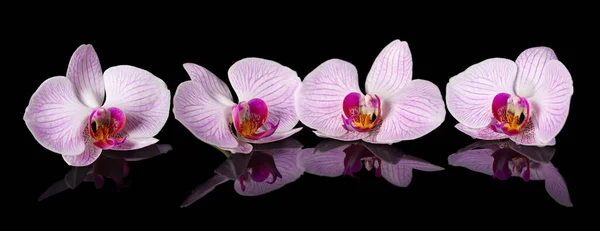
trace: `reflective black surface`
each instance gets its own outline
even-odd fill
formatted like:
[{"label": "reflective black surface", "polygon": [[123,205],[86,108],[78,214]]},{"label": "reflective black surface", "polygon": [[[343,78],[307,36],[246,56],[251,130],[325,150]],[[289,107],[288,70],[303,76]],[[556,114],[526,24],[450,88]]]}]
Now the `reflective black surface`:
[{"label": "reflective black surface", "polygon": [[[478,213],[489,211],[514,212],[516,207],[537,213],[570,212],[590,205],[585,187],[593,183],[585,180],[594,170],[581,165],[595,163],[586,159],[593,152],[577,151],[582,145],[578,139],[576,113],[581,75],[578,66],[577,39],[555,26],[550,35],[542,29],[526,33],[498,33],[497,27],[483,28],[473,36],[472,26],[440,25],[423,30],[403,28],[398,25],[382,28],[372,25],[345,23],[291,26],[276,32],[244,24],[225,28],[205,23],[184,28],[160,24],[113,29],[112,33],[99,33],[83,30],[72,31],[56,24],[35,26],[24,41],[37,46],[24,46],[20,60],[33,60],[29,54],[35,53],[36,68],[24,68],[31,77],[19,84],[22,96],[16,98],[19,117],[13,121],[21,127],[16,129],[23,155],[14,165],[22,178],[15,187],[24,201],[20,206],[51,210],[62,208],[74,209],[164,209],[204,211],[228,214],[233,208],[257,212],[272,211],[299,213],[309,208],[336,213],[347,211],[380,211],[395,208],[400,212],[429,210],[448,211],[459,208]],[[492,143],[479,150],[466,146],[477,141],[454,128],[456,121],[448,112],[442,125],[424,137],[387,146],[340,142],[317,138],[307,127],[283,143],[273,143],[250,155],[234,155],[228,158],[220,151],[198,140],[171,115],[165,126],[157,136],[160,145],[171,145],[172,151],[134,162],[117,156],[103,156],[94,166],[75,168],[66,165],[60,155],[50,152],[38,144],[22,122],[22,113],[35,89],[47,78],[65,73],[70,56],[81,43],[93,44],[104,69],[114,65],[129,64],[146,69],[164,80],[173,94],[180,83],[189,79],[182,66],[186,62],[194,62],[207,68],[227,82],[227,69],[236,61],[245,57],[261,57],[275,60],[295,70],[301,78],[327,59],[340,58],[355,64],[363,84],[375,57],[393,38],[409,42],[414,62],[414,78],[429,80],[439,87],[443,96],[448,79],[473,64],[492,57],[516,58],[521,51],[530,47],[543,45],[551,47],[569,70],[573,78],[575,91],[568,120],[559,135],[552,156],[538,148],[508,146],[521,155],[525,155],[531,168],[529,182],[520,177],[493,177],[493,161],[488,150],[497,144]],[[482,162],[452,161],[473,153],[472,159]],[[199,31],[203,36],[191,36],[190,30]],[[103,186],[98,188],[98,175],[102,176]],[[41,28],[51,28],[53,32],[41,32]],[[145,156],[132,154],[131,158],[141,159]]]},{"label": "reflective black surface", "polygon": [[112,180],[117,191],[121,188],[126,188],[130,185],[127,180],[130,170],[128,162],[138,161],[155,157],[168,152],[173,149],[170,145],[162,144],[154,144],[138,150],[130,151],[104,151],[100,157],[91,165],[79,167],[72,167],[63,178],[48,187],[38,199],[38,201],[42,201],[50,197],[70,189],[74,189],[84,182],[93,182],[96,188],[99,189],[103,187],[108,179]]},{"label": "reflective black surface", "polygon": [[532,147],[519,145],[509,140],[500,140],[498,141],[480,141],[466,147],[448,157],[448,163],[453,166],[462,167],[466,168],[470,170],[492,176],[494,179],[507,180],[511,177],[518,177],[522,179],[526,182],[533,181],[543,181],[547,192],[556,202],[563,206],[572,207],[573,205],[570,198],[568,188],[564,179],[557,169],[551,162],[555,149],[551,147]]}]

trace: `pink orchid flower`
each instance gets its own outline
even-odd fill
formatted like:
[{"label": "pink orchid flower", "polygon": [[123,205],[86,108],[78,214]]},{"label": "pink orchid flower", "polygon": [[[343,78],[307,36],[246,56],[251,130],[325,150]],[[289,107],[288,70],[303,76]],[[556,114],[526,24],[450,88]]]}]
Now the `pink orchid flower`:
[{"label": "pink orchid flower", "polygon": [[62,76],[53,77],[44,81],[32,96],[24,114],[24,121],[36,140],[45,148],[53,152],[61,154],[65,162],[72,166],[87,166],[94,162],[100,155],[103,150],[132,150],[139,149],[158,142],[154,137],[159,132],[166,122],[169,114],[170,100],[170,92],[164,82],[147,71],[131,66],[124,65],[108,68],[103,74],[97,54],[91,45],[81,45],[73,54],[68,66],[66,77]]},{"label": "pink orchid flower", "polygon": [[560,62],[552,49],[545,47],[534,47],[526,50],[519,55],[515,62],[502,58],[491,58],[471,66],[461,73],[451,78],[446,88],[446,99],[449,111],[459,122],[456,128],[476,139],[493,140],[509,138],[518,144],[543,146],[555,144],[555,137],[565,124],[569,112],[570,100],[573,93],[573,84],[571,76],[566,67]]},{"label": "pink orchid flower", "polygon": [[[186,63],[184,67],[191,79],[179,85],[174,96],[174,106],[173,111],[176,118],[199,139],[206,143],[234,153],[250,153],[253,149],[251,143],[257,144],[272,142],[284,139],[298,132],[302,129],[293,127],[299,122],[294,109],[294,93],[301,82],[295,71],[276,62],[258,58],[247,58],[234,63],[228,71],[229,80],[239,100],[237,104],[233,102],[232,94],[224,82],[208,70],[196,64]],[[231,126],[233,124],[235,134],[233,134]]]},{"label": "pink orchid flower", "polygon": [[427,80],[412,80],[412,57],[407,43],[396,40],[385,47],[377,57],[366,78],[366,95],[361,92],[359,86],[357,69],[350,63],[337,59],[333,59],[326,61],[306,76],[297,96],[296,108],[300,121],[307,126],[316,130],[315,134],[320,137],[331,138],[344,141],[361,140],[371,143],[378,143],[389,144],[405,140],[411,140],[421,137],[435,129],[445,120],[445,107],[439,88]]}]

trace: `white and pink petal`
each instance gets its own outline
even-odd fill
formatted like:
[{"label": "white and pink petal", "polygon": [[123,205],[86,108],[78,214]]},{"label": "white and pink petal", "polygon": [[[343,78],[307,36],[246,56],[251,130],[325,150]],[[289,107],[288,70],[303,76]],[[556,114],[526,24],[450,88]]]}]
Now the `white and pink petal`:
[{"label": "white and pink petal", "polygon": [[273,142],[285,139],[295,134],[301,130],[303,128],[295,128],[293,129],[288,131],[280,132],[276,132],[269,136],[256,140],[246,139],[242,137],[237,137],[242,141],[250,143],[261,144]]},{"label": "white and pink petal", "polygon": [[367,76],[365,86],[367,94],[375,94],[382,98],[389,98],[399,93],[405,85],[407,85],[412,79],[412,73],[413,67],[412,56],[407,42],[398,40],[394,40],[385,47],[379,54],[375,60]]},{"label": "white and pink petal", "polygon": [[193,63],[184,63],[183,66],[189,76],[191,80],[199,82],[204,88],[209,89],[215,96],[223,97],[222,101],[229,102],[233,100],[231,92],[225,82],[224,82],[209,70],[203,67]]},{"label": "white and pink petal", "polygon": [[354,141],[364,139],[369,139],[370,136],[371,138],[371,133],[366,132],[362,132],[346,131],[345,133],[338,135],[332,135],[323,133],[318,130],[314,132],[316,136],[323,138],[329,138],[342,141]]},{"label": "white and pink petal", "polygon": [[454,127],[456,128],[460,131],[470,136],[474,139],[489,140],[494,140],[507,139],[508,135],[505,134],[500,132],[497,132],[492,129],[488,126],[481,128],[471,128],[459,123]]},{"label": "white and pink petal", "polygon": [[245,58],[233,64],[228,71],[229,80],[240,101],[250,101],[251,99],[258,98],[264,101],[268,107],[268,116],[267,121],[275,124],[279,123],[278,131],[290,131],[298,122],[298,120],[294,106],[296,89],[300,86],[301,82],[295,71],[274,61],[257,58]]},{"label": "white and pink petal", "polygon": [[122,144],[114,146],[111,150],[121,150],[125,151],[130,150],[135,150],[143,148],[156,143],[160,140],[157,139],[152,137],[147,137],[149,138],[126,138]]},{"label": "white and pink petal", "polygon": [[233,134],[230,127],[230,120],[232,108],[235,104],[226,96],[218,94],[213,85],[206,85],[210,88],[205,87],[199,82],[191,80],[183,82],[179,85],[175,93],[173,111],[175,118],[179,121],[199,139],[206,143],[217,146],[222,149],[236,151],[246,151],[250,152],[252,146],[245,145],[239,149],[240,143]]},{"label": "white and pink petal", "polygon": [[358,74],[356,68],[351,63],[337,59],[332,59],[323,63],[316,68],[305,77],[296,97],[296,109],[299,118],[302,123],[307,126],[318,131],[319,133],[329,137],[344,136],[348,131],[342,127],[342,110],[344,98],[349,94],[354,92],[361,93],[358,82]]},{"label": "white and pink petal", "polygon": [[555,137],[561,131],[565,124],[570,110],[570,101],[574,91],[572,78],[566,67],[559,60],[553,60],[546,63],[540,82],[536,91],[530,100],[533,107],[533,116],[536,117],[536,134],[540,142],[546,143]]},{"label": "white and pink petal", "polygon": [[120,109],[125,113],[127,120],[123,131],[129,138],[152,137],[158,134],[168,119],[170,107],[170,92],[163,81],[147,71],[136,67],[124,65],[109,68],[105,71],[104,76],[106,91],[106,101],[104,105],[105,108],[116,107]]},{"label": "white and pink petal", "polygon": [[533,47],[522,52],[517,58],[515,62],[518,67],[518,72],[515,84],[515,93],[523,97],[531,97],[538,89],[544,80],[544,71],[548,63],[552,60],[557,60],[557,57],[553,50],[547,47]]},{"label": "white and pink petal", "polygon": [[77,155],[62,155],[63,159],[68,165],[73,166],[79,167],[83,166],[87,166],[94,163],[100,156],[103,150],[97,147],[93,143],[95,140],[88,135],[85,135],[85,148],[82,152]]},{"label": "white and pink petal", "polygon": [[92,45],[85,44],[78,47],[71,57],[68,67],[66,76],[73,84],[76,90],[76,94],[80,101],[81,102],[88,107],[93,108],[101,106],[104,100],[105,94],[105,88],[100,61]]},{"label": "white and pink petal", "polygon": [[381,114],[382,122],[378,130],[373,133],[374,140],[364,140],[368,142],[387,144],[395,143],[404,140],[411,140],[416,139],[425,135],[437,128],[444,121],[446,113],[445,106],[439,89],[431,82],[424,80],[413,80],[404,87],[402,91],[392,98],[383,99],[382,113]]},{"label": "white and pink petal", "polygon": [[51,151],[64,155],[77,155],[83,152],[86,148],[85,140],[83,134],[86,132],[87,120],[92,110],[81,103],[78,98],[76,89],[68,78],[62,77],[53,77],[44,81],[32,96],[26,109],[23,118],[28,128],[36,140],[45,148]]},{"label": "white and pink petal", "polygon": [[253,149],[253,147],[251,144],[244,142],[240,141],[238,146],[232,148],[228,148],[224,147],[221,149],[228,151],[232,153],[236,153],[247,154],[251,153]]},{"label": "white and pink petal", "polygon": [[491,108],[494,97],[499,93],[504,93],[513,94],[513,88],[517,72],[517,65],[511,60],[500,58],[491,58],[471,66],[464,71],[451,78],[446,87],[446,104],[451,115],[460,123],[472,128],[482,128],[490,124],[493,117]]}]

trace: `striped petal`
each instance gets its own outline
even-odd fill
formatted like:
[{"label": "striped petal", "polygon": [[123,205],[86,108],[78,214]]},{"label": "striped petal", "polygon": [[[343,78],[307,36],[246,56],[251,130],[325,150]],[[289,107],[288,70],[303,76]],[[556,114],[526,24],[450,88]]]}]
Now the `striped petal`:
[{"label": "striped petal", "polygon": [[338,140],[343,141],[354,141],[364,139],[368,139],[371,137],[369,133],[363,132],[356,132],[346,131],[345,133],[338,135],[330,135],[323,133],[319,131],[314,131],[315,135],[322,138],[329,138]]},{"label": "striped petal", "polygon": [[394,40],[381,51],[375,60],[367,76],[365,86],[367,94],[375,94],[382,98],[389,98],[395,95],[406,85],[412,80],[412,67],[413,69],[412,56],[408,44],[399,40]]},{"label": "striped petal", "polygon": [[87,106],[93,108],[101,106],[104,100],[105,94],[105,88],[104,81],[102,77],[102,71],[99,59],[92,45],[87,45],[85,44],[78,47],[71,57],[68,67],[66,77],[72,82],[75,87],[77,96],[82,103]]},{"label": "striped petal", "polygon": [[77,97],[76,89],[68,78],[62,77],[52,77],[43,82],[30,99],[29,104],[25,110],[23,118],[27,127],[38,142],[45,148],[51,151],[64,155],[78,155],[84,151],[86,147],[84,136],[87,132],[87,119],[92,110],[81,103]]},{"label": "striped petal", "polygon": [[500,132],[497,132],[492,129],[488,126],[481,128],[471,128],[459,123],[454,127],[456,128],[460,131],[470,136],[474,139],[489,140],[496,140],[505,139],[509,136],[505,134]]},{"label": "striped petal", "polygon": [[504,93],[513,94],[513,87],[517,72],[517,66],[513,61],[501,58],[492,58],[473,65],[468,68],[463,72],[451,78],[449,82],[446,86],[446,101],[449,113],[460,123],[472,128],[482,128],[489,125],[493,117],[491,108],[494,97],[500,93]]},{"label": "striped petal", "polygon": [[244,142],[239,142],[238,146],[232,148],[222,147],[222,149],[228,151],[232,153],[236,153],[249,154],[253,150],[253,146],[251,144]]},{"label": "striped petal", "polygon": [[[218,94],[218,85],[213,85],[213,83],[225,84],[219,80],[212,83],[208,81],[203,82],[193,81],[186,81],[180,84],[177,89],[174,98],[174,106],[173,110],[175,118],[180,122],[199,139],[206,143],[217,146],[222,149],[236,149],[241,145],[232,133],[230,126],[230,121],[232,106],[236,105],[227,96]],[[191,70],[186,68],[189,72]]]},{"label": "striped petal", "polygon": [[168,119],[170,106],[170,92],[163,81],[147,71],[133,66],[122,65],[108,68],[104,74],[104,78],[106,89],[106,101],[104,105],[105,108],[116,107],[122,110],[128,118],[123,131],[128,138],[143,138],[152,137],[158,134]]},{"label": "striped petal", "polygon": [[547,143],[555,137],[562,129],[567,119],[569,113],[571,97],[574,91],[572,78],[566,67],[559,60],[554,60],[546,63],[539,86],[534,96],[530,99],[531,103],[534,108],[533,116],[536,122],[536,132],[539,142],[543,143]]},{"label": "striped petal", "polygon": [[87,166],[93,163],[100,157],[102,150],[94,145],[93,142],[96,141],[87,134],[85,137],[85,150],[77,155],[63,155],[63,159],[68,165],[73,166]]},{"label": "striped petal", "polygon": [[174,106],[173,111],[176,119],[179,121],[199,139],[206,143],[217,146],[222,149],[235,153],[251,153],[252,146],[243,142],[239,142],[232,133],[230,126],[230,120],[232,108],[235,104],[232,100],[232,96],[227,86],[223,81],[206,69],[198,65],[190,63],[185,63],[184,68],[192,80],[181,83],[177,89],[174,98]]},{"label": "striped petal", "polygon": [[375,139],[365,139],[366,142],[389,144],[398,142],[404,140],[412,140],[424,136],[439,126],[444,121],[446,112],[444,103],[439,89],[431,82],[424,80],[413,80],[404,87],[401,92],[392,98],[387,98],[383,99],[382,114],[381,112],[382,123],[374,135],[370,135]]},{"label": "striped petal", "polygon": [[150,137],[148,138],[127,138],[122,144],[114,146],[111,150],[121,150],[125,151],[130,150],[135,150],[143,148],[156,143],[160,140]]},{"label": "striped petal", "polygon": [[245,142],[247,142],[257,144],[261,144],[273,142],[282,140],[287,138],[295,134],[301,130],[303,128],[295,128],[293,129],[288,131],[282,132],[276,132],[271,135],[267,137],[262,138],[258,140],[251,140],[243,138],[244,137],[239,137],[239,139]]},{"label": "striped petal", "polygon": [[240,101],[248,101],[255,98],[259,98],[267,104],[269,111],[267,121],[273,124],[279,123],[277,131],[290,131],[298,122],[294,106],[296,89],[300,86],[301,81],[296,72],[287,67],[273,61],[257,58],[247,58],[234,63],[230,68],[228,72],[230,82]]},{"label": "striped petal", "polygon": [[547,47],[533,47],[535,48],[530,48],[522,52],[515,61],[518,67],[518,72],[515,87],[515,91],[519,96],[526,97],[532,96],[540,86],[544,80],[544,71],[549,61],[558,59],[553,50]]},{"label": "striped petal", "polygon": [[[342,116],[343,100],[349,93],[356,92],[361,92],[358,83],[358,76],[356,68],[350,63],[337,59],[332,59],[323,63],[305,77],[301,86],[297,94],[296,106],[299,119],[305,125],[316,130],[322,135],[334,138],[335,137],[344,136],[349,132],[343,128]],[[362,136],[366,136],[366,134],[356,136],[355,138]]]}]

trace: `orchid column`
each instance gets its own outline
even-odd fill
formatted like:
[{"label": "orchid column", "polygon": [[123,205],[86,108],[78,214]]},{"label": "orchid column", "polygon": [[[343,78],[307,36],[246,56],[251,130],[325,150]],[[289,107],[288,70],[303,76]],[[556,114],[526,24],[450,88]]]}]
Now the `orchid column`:
[{"label": "orchid column", "polygon": [[124,65],[108,68],[103,74],[97,54],[91,45],[81,45],[73,54],[69,63],[66,77],[62,76],[53,77],[44,81],[32,96],[24,114],[24,121],[36,140],[44,147],[51,151],[62,155],[67,164],[74,166],[86,166],[94,162],[100,155],[103,150],[128,150],[139,149],[158,142],[155,137],[165,124],[169,115],[170,101],[170,92],[164,82],[147,71],[136,67]]}]

